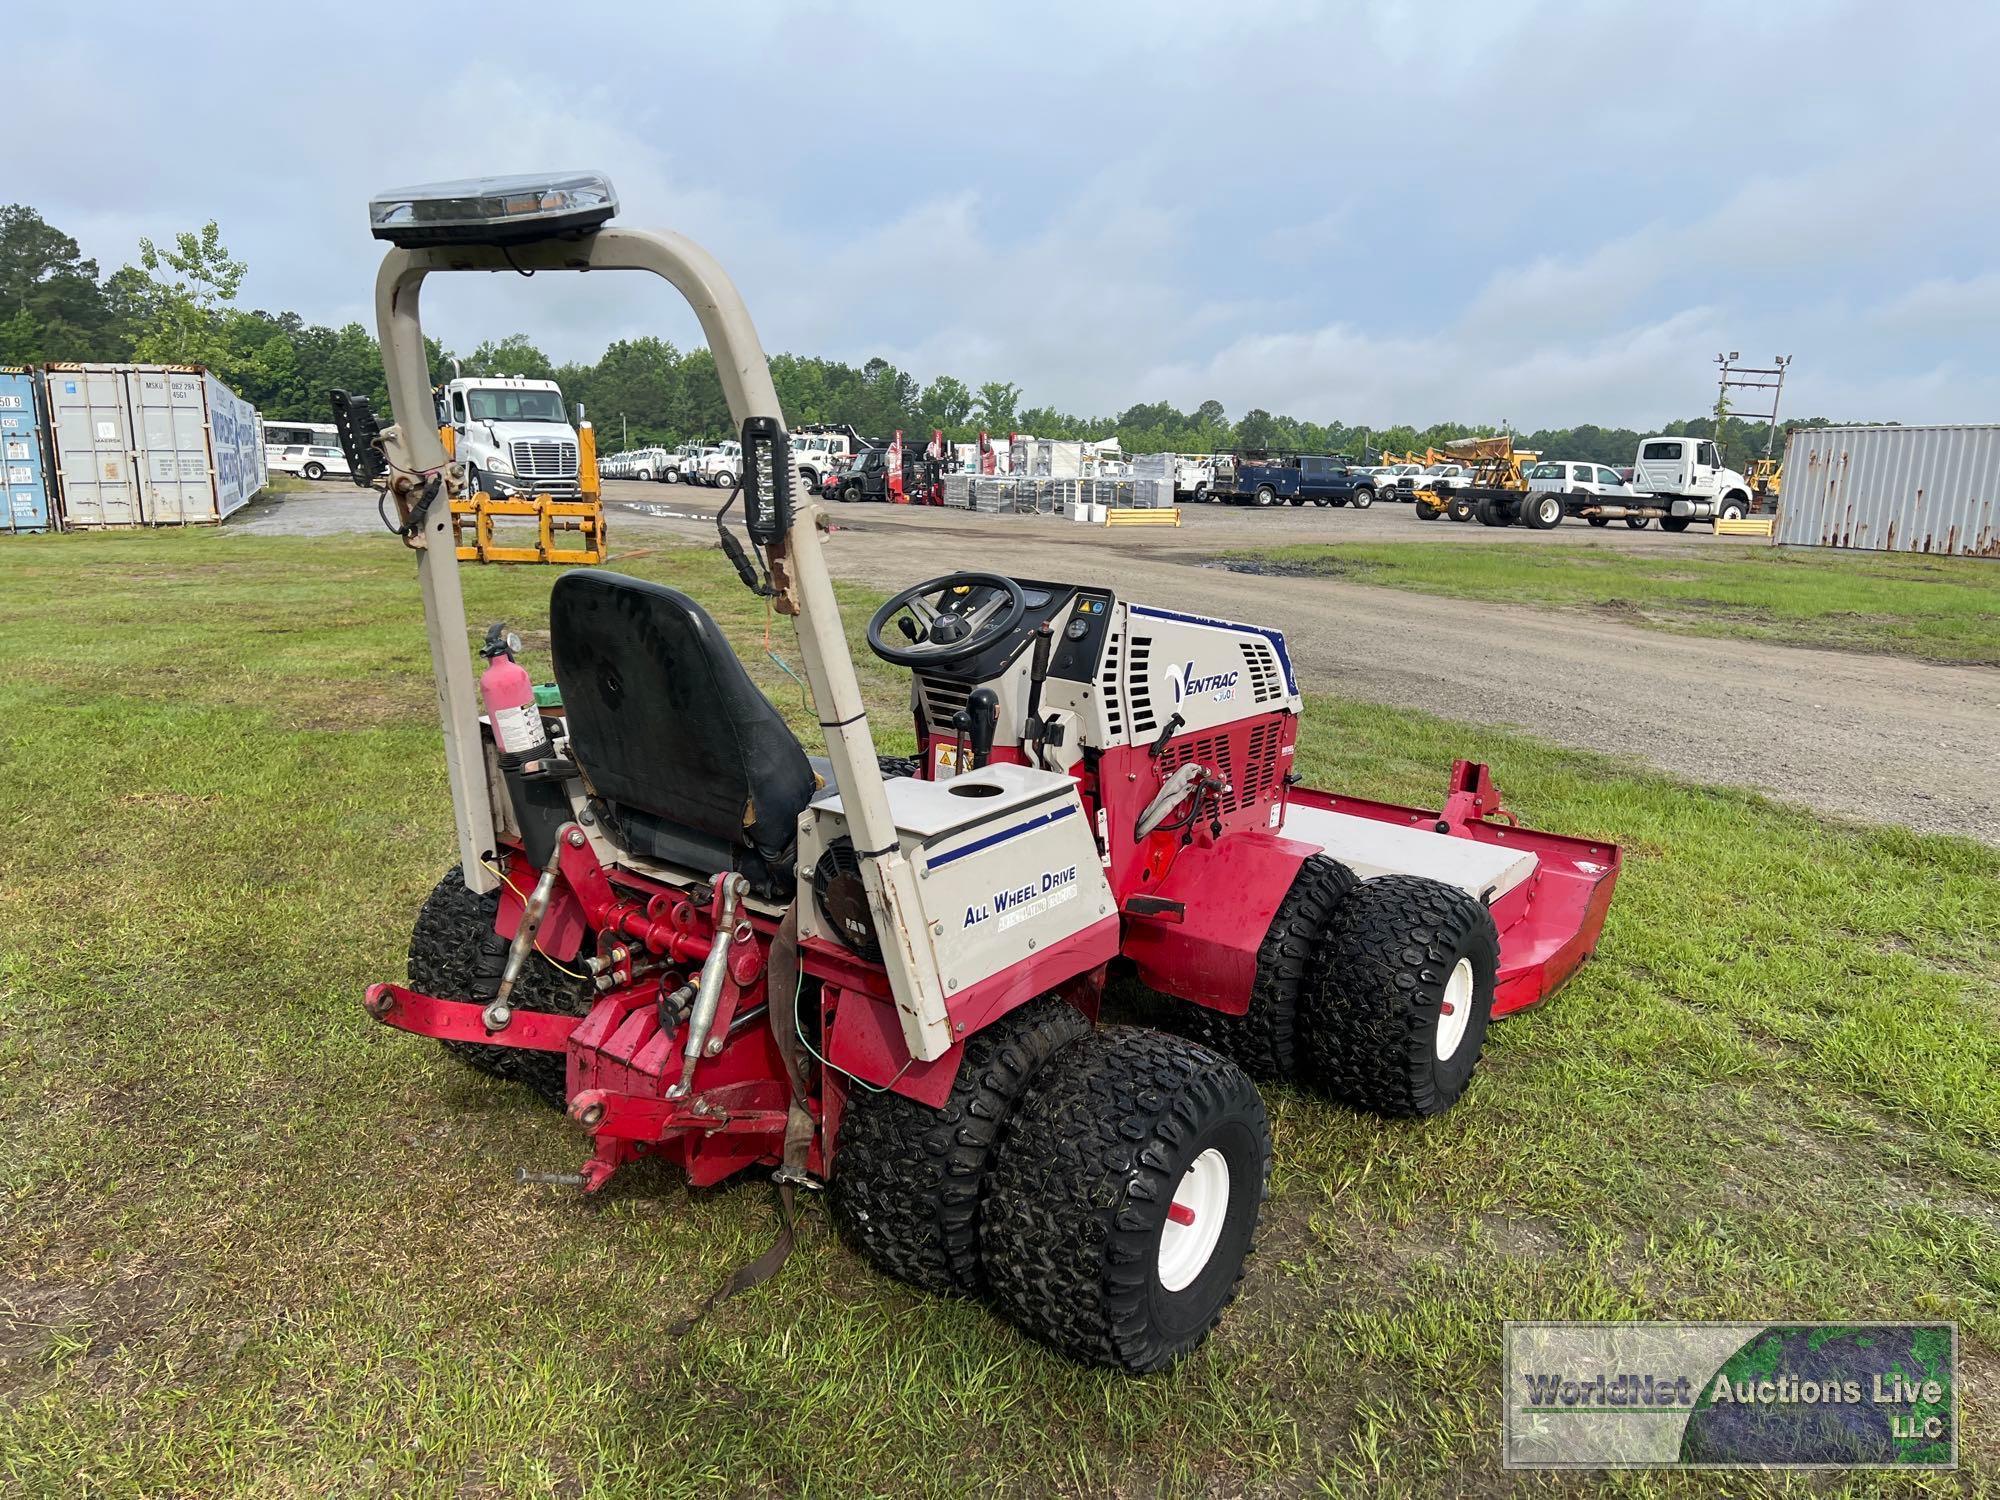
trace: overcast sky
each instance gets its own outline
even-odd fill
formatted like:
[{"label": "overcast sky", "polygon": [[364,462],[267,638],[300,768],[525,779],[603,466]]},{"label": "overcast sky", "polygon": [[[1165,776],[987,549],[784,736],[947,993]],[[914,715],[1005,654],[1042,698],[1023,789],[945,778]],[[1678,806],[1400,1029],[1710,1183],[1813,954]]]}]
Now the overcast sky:
[{"label": "overcast sky", "polygon": [[[919,375],[1017,381],[1028,403],[1109,414],[1141,399],[1263,407],[1321,421],[1652,424],[1709,407],[1716,351],[1795,355],[1787,412],[1917,422],[2000,417],[2000,195],[1994,102],[2000,4],[1751,4],[1303,3],[738,3],[286,5],[272,0],[16,3],[6,21],[11,148],[0,196],[32,203],[109,269],[136,257],[136,241],[215,219],[249,271],[242,303],[335,323],[370,316],[369,194],[407,182],[545,167],[597,167],[614,178],[627,224],[671,226],[710,246],[739,282],[768,349],[895,361]],[[522,330],[558,358],[593,358],[611,338],[654,332],[689,345],[696,325],[665,284],[633,277],[454,278],[425,295],[429,330],[456,348]]]}]

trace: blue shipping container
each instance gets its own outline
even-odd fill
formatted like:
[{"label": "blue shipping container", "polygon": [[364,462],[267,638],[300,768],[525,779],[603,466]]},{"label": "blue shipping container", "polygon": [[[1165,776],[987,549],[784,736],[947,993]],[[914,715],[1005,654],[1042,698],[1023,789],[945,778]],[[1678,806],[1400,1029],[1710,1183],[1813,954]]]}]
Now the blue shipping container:
[{"label": "blue shipping container", "polygon": [[40,429],[38,393],[33,372],[13,367],[0,367],[0,465],[4,465],[4,514],[0,514],[0,532],[40,532],[52,529]]}]

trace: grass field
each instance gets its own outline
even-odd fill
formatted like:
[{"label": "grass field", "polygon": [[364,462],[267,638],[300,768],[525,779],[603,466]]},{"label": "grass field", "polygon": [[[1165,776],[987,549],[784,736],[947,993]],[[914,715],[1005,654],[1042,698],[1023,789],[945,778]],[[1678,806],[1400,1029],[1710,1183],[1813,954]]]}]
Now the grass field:
[{"label": "grass field", "polygon": [[1678,550],[1665,559],[1619,547],[1523,543],[1471,546],[1449,544],[1341,545],[1296,544],[1244,554],[1257,562],[1341,579],[1451,597],[1593,610],[1608,620],[1686,633],[1907,656],[1925,660],[2000,665],[2000,569],[1991,560],[1795,549],[1727,548],[1705,556]]},{"label": "grass field", "polygon": [[[2000,1481],[2000,854],[1968,842],[1834,824],[1739,793],[1693,788],[1521,737],[1326,697],[1310,698],[1299,767],[1315,785],[1432,803],[1455,753],[1486,758],[1524,821],[1620,842],[1629,860],[1598,958],[1548,1008],[1500,1026],[1468,1098],[1437,1122],[1388,1124],[1273,1089],[1279,1168],[1249,1281],[1212,1342],[1171,1372],[1141,1382],[1066,1365],[972,1305],[919,1297],[867,1271],[812,1212],[800,1251],[776,1283],[728,1304],[678,1343],[662,1332],[769,1238],[770,1194],[753,1184],[695,1193],[657,1169],[628,1170],[599,1205],[511,1183],[514,1167],[572,1168],[581,1138],[564,1120],[361,1013],[363,984],[400,975],[409,919],[454,850],[411,559],[387,540],[281,541],[205,534],[20,540],[0,550],[0,1273],[0,1494],[796,1494],[1497,1493],[1499,1324],[1504,1317],[1956,1318],[1969,1374],[1962,1474],[1938,1477],[1625,1476],[1628,1495],[1958,1493]],[[678,578],[718,611],[776,701],[804,725],[797,688],[762,655],[763,615],[711,551],[627,554],[627,571]],[[542,626],[549,571],[489,569],[467,576],[470,618]],[[908,747],[897,673],[863,666],[886,748]],[[1529,1490],[1586,1493],[1584,1476]]]}]

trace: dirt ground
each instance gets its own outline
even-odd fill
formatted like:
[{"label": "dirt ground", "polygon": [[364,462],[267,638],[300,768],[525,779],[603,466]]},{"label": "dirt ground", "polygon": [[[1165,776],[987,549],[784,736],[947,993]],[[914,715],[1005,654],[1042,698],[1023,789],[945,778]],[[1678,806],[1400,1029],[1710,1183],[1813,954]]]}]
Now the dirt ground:
[{"label": "dirt ground", "polygon": [[[1525,730],[1559,743],[1619,755],[1691,780],[1750,787],[1818,810],[2000,843],[2000,786],[1990,774],[1992,727],[2000,717],[2000,673],[1896,658],[1663,634],[1582,612],[1450,600],[1320,577],[1246,575],[1216,565],[1221,552],[1295,542],[1594,543],[1676,558],[1762,542],[1716,537],[1699,525],[1678,537],[1569,523],[1550,533],[1417,521],[1407,506],[1383,504],[1368,509],[1184,507],[1182,528],[1104,530],[1059,520],[879,506],[830,507],[829,563],[836,577],[887,589],[962,567],[1113,586],[1126,597],[1283,628],[1304,688]],[[650,540],[711,541],[720,492],[675,485],[612,481],[607,487],[613,549]],[[377,527],[371,496],[333,485],[256,504],[229,528],[257,534],[323,535]]]}]

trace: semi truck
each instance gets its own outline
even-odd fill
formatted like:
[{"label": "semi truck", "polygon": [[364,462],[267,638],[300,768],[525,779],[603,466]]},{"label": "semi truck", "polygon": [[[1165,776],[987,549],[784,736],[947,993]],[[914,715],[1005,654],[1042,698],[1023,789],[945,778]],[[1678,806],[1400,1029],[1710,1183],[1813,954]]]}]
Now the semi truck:
[{"label": "semi truck", "polygon": [[449,381],[440,391],[440,422],[454,433],[454,456],[467,466],[471,488],[496,498],[545,494],[562,498],[579,496],[579,439],[567,412],[560,387],[553,381],[510,376],[461,376]]},{"label": "semi truck", "polygon": [[1743,474],[1723,464],[1716,444],[1710,439],[1680,436],[1658,435],[1641,440],[1629,485],[1636,495],[1629,500],[1608,499],[1575,512],[1595,524],[1623,518],[1629,523],[1653,518],[1666,533],[1683,533],[1693,521],[1737,520],[1747,516],[1752,508],[1753,485]]}]

